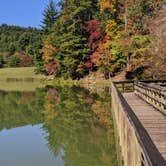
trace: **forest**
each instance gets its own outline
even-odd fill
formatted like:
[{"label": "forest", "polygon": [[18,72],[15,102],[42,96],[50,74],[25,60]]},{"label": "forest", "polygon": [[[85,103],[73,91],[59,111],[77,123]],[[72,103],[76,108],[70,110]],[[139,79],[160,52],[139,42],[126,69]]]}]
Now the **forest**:
[{"label": "forest", "polygon": [[36,67],[36,72],[59,77],[77,79],[83,78],[90,73],[100,71],[107,79],[114,76],[125,70],[127,79],[162,78],[165,76],[165,46],[164,37],[159,29],[156,30],[156,20],[162,13],[162,6],[165,5],[163,0],[111,0],[62,0],[56,5],[53,0],[50,0],[43,13],[43,19],[41,22],[41,29],[29,28],[23,28],[15,26],[9,26],[4,24],[0,26],[0,67],[30,66],[35,65]]},{"label": "forest", "polygon": [[17,26],[9,26],[5,24],[2,24],[0,27],[0,67],[15,67],[19,66],[20,67],[33,66],[33,56],[38,53],[41,47],[41,30],[29,27],[30,28],[25,28]]}]

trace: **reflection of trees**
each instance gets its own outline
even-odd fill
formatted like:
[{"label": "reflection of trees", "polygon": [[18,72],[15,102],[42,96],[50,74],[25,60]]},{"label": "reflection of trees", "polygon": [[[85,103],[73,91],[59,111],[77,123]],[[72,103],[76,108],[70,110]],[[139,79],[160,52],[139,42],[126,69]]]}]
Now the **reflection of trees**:
[{"label": "reflection of trees", "polygon": [[39,95],[41,95],[41,93],[36,92],[10,92],[0,91],[0,130],[4,129],[5,128],[9,129],[11,128],[23,126],[31,124],[33,125],[38,124],[43,122],[43,118],[41,112],[43,100],[43,97]]},{"label": "reflection of trees", "polygon": [[50,149],[56,157],[63,148],[64,154],[63,159],[65,162],[65,166],[112,166],[116,165],[116,156],[113,135],[113,129],[110,118],[111,114],[109,110],[109,98],[103,93],[102,97],[96,94],[88,92],[89,91],[79,87],[71,87],[73,88],[66,87],[58,87],[56,88],[48,87],[45,89],[39,89],[34,92],[6,92],[0,91],[0,102],[0,112],[0,129],[17,127],[32,124],[32,125],[36,124],[43,123],[43,129],[48,133],[46,139],[48,142],[49,149]]},{"label": "reflection of trees", "polygon": [[[111,137],[107,134],[112,132],[112,128],[107,126],[109,131],[107,133],[105,129],[99,125],[103,122],[97,123],[97,120],[99,116],[92,108],[98,103],[97,108],[99,112],[100,108],[104,114],[103,125],[105,125],[106,115],[110,115],[110,112],[108,113],[103,109],[108,107],[108,102],[98,96],[94,94],[93,95],[88,91],[84,89],[78,87],[68,88],[63,88],[63,89],[59,87],[55,89],[50,87],[48,91],[52,93],[47,93],[46,98],[44,114],[46,122],[45,120],[44,128],[49,134],[47,138],[48,140],[49,147],[54,153],[56,155],[63,149],[65,154],[64,155],[65,166],[93,166],[97,165],[102,166],[109,166],[112,162],[112,165],[116,165],[116,158],[114,142],[113,135]],[[112,125],[108,122],[107,122],[107,125]],[[111,120],[107,117],[107,121]],[[51,100],[55,98],[57,100]],[[112,142],[107,142],[110,140]]]}]

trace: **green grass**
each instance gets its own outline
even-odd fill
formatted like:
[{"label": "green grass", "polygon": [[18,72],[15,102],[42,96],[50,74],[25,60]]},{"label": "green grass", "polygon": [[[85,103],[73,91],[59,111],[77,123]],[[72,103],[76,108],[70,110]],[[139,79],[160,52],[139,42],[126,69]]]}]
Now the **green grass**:
[{"label": "green grass", "polygon": [[41,75],[38,74],[38,75],[34,73],[35,68],[33,67],[22,67],[18,68],[4,68],[0,69],[0,90],[11,91],[33,91],[37,88],[39,87],[43,87],[44,86],[41,82],[41,80],[45,78],[45,76]]},{"label": "green grass", "polygon": [[0,79],[3,80],[1,79],[13,78],[24,79],[28,78],[32,78],[41,79],[45,77],[42,75],[36,75],[34,71],[36,69],[33,67],[21,67],[19,68],[4,68],[0,69]]}]

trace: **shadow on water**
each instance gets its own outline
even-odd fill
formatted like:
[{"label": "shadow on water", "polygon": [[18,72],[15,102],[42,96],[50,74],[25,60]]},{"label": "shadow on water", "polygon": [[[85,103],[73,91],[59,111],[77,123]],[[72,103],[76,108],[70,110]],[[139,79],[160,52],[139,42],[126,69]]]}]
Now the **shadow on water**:
[{"label": "shadow on water", "polygon": [[[0,159],[0,164],[4,165],[6,163],[12,164],[12,166],[21,166],[21,162],[28,162],[33,166],[38,166],[37,161],[42,160],[40,166],[48,165],[49,166],[55,165],[60,166],[62,165],[67,166],[117,166],[117,160],[115,146],[114,134],[110,108],[110,95],[104,92],[100,95],[79,87],[74,86],[72,87],[54,87],[49,86],[45,88],[39,88],[32,92],[17,92],[19,91],[12,92],[0,91],[0,139],[4,144],[0,144],[0,155],[3,154],[3,160]],[[35,133],[39,133],[35,137],[40,147],[36,147],[39,150],[31,158],[26,156],[27,152],[21,154],[21,160],[16,161],[9,158],[8,154],[12,147],[6,147],[9,146],[20,145],[20,138],[25,149],[29,149],[29,154],[33,154],[35,150],[35,144],[30,148],[33,143]],[[8,139],[15,140],[12,145],[7,142]],[[27,137],[21,133],[26,131],[29,132]],[[51,161],[47,162],[46,156],[49,156]],[[19,154],[23,151],[14,150]],[[28,143],[29,139],[32,142]]]}]

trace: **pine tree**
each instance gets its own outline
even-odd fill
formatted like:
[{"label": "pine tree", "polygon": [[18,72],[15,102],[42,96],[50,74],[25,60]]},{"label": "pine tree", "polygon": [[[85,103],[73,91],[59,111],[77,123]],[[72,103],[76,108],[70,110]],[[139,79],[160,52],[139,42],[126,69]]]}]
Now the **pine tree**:
[{"label": "pine tree", "polygon": [[94,15],[97,13],[98,9],[98,5],[97,0],[71,0],[68,0],[64,1],[63,6],[61,18],[63,25],[63,27],[65,27],[63,34],[64,38],[62,44],[61,42],[61,47],[63,51],[64,59],[62,63],[68,73],[69,76],[73,78],[78,78],[84,75],[85,73],[84,65],[87,60],[88,60],[89,56],[89,51],[87,43],[88,43],[88,39],[87,24],[89,20],[93,19]]},{"label": "pine tree", "polygon": [[48,4],[43,13],[43,17],[44,17],[42,21],[42,26],[41,26],[45,34],[49,32],[50,32],[51,29],[53,25],[56,21],[58,17],[58,12],[56,8],[53,0],[50,0],[49,4]]}]

